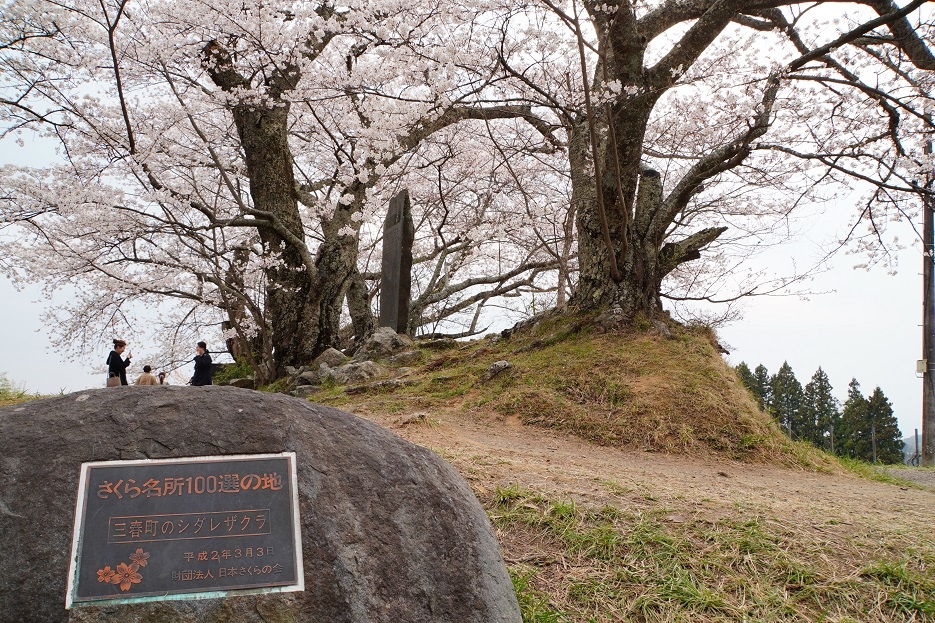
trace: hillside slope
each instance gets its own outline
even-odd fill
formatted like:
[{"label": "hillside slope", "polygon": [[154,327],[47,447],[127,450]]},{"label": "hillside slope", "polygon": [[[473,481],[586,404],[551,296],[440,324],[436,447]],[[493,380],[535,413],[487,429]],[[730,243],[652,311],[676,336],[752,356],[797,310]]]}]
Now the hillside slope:
[{"label": "hillside slope", "polygon": [[[549,622],[752,621],[935,621],[935,490],[858,479],[822,453],[788,441],[755,406],[703,332],[679,331],[666,338],[650,329],[625,333],[595,333],[567,325],[543,323],[528,333],[500,341],[484,340],[426,354],[420,366],[395,371],[401,382],[352,389],[330,388],[311,398],[350,410],[442,455],[470,482],[498,530],[527,621]],[[512,365],[489,379],[492,365],[502,360]]]},{"label": "hillside slope", "polygon": [[716,351],[710,331],[680,327],[666,328],[664,336],[650,324],[640,330],[598,331],[591,322],[558,317],[544,319],[503,339],[500,335],[465,343],[445,343],[442,350],[423,349],[420,362],[393,371],[396,382],[370,384],[350,389],[335,385],[311,397],[336,406],[356,405],[374,412],[396,413],[404,411],[457,409],[480,418],[515,416],[523,423],[568,432],[599,445],[750,461],[766,461],[837,469],[826,457],[807,446],[790,443],[768,416],[758,410],[754,400]]}]

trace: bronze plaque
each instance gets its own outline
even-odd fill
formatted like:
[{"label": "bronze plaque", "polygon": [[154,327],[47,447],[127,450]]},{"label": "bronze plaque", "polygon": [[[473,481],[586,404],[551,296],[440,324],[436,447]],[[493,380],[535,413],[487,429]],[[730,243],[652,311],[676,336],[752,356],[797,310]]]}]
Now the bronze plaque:
[{"label": "bronze plaque", "polygon": [[295,453],[204,457],[177,459],[82,463],[66,608],[73,605],[217,597],[232,594],[304,590],[295,460]]}]

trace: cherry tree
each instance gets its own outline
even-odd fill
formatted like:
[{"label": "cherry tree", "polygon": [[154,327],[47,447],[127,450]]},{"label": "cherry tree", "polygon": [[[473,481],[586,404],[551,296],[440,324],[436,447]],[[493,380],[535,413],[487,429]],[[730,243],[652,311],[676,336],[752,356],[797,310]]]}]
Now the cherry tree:
[{"label": "cherry tree", "polygon": [[[425,141],[408,159],[399,181],[416,199],[413,203],[416,230],[409,326],[410,334],[445,333],[454,337],[478,334],[506,317],[527,318],[532,304],[542,309],[563,305],[575,266],[567,173],[563,167],[564,154],[524,121],[519,119],[495,125],[479,121],[457,124]],[[379,285],[379,230],[368,232],[364,257],[364,274],[371,282],[370,291],[375,293]]]},{"label": "cherry tree", "polygon": [[51,286],[72,283],[79,291],[59,327],[80,349],[107,328],[127,324],[127,305],[177,299],[171,322],[222,324],[234,352],[250,361],[263,381],[282,374],[286,366],[306,363],[327,347],[340,344],[341,311],[346,296],[358,334],[373,327],[358,265],[360,228],[384,205],[383,177],[398,175],[407,155],[433,134],[470,119],[487,125],[518,118],[554,141],[531,113],[530,106],[486,100],[480,95],[502,78],[483,66],[489,52],[479,22],[486,8],[481,3],[455,6],[367,1],[346,5],[295,3],[273,8],[265,3],[75,2],[42,4],[37,11],[14,4],[3,16],[3,116],[8,132],[34,126],[60,145],[64,162],[42,168],[8,167],[3,171],[4,222],[17,227],[4,241],[4,255],[15,273]]},{"label": "cherry tree", "polygon": [[[931,14],[919,0],[900,7],[889,1],[808,4],[730,0],[715,2],[541,2],[520,6],[503,24],[498,56],[503,71],[514,78],[518,94],[551,111],[566,135],[580,270],[572,303],[580,309],[620,308],[624,318],[661,313],[663,299],[724,300],[782,287],[783,283],[738,282],[735,291],[724,294],[723,281],[737,273],[739,264],[724,252],[732,246],[744,252],[787,223],[796,207],[827,201],[852,184],[864,182],[873,188],[855,224],[868,224],[873,251],[885,250],[883,231],[888,220],[911,215],[921,191],[912,181],[924,179],[933,162],[922,154],[921,143],[933,129],[926,110],[930,105],[933,67]],[[529,38],[531,29],[563,33],[553,38]]]},{"label": "cherry tree", "polygon": [[77,290],[71,302],[58,310],[57,330],[80,349],[115,327],[130,326],[133,305],[162,306],[165,338],[222,325],[233,351],[247,358],[264,380],[340,342],[344,300],[356,336],[371,330],[381,217],[387,199],[400,187],[412,188],[418,223],[412,330],[433,330],[458,317],[466,335],[484,329],[481,312],[524,301],[593,311],[618,306],[626,317],[660,314],[663,298],[712,300],[757,292],[761,286],[741,284],[733,295],[721,296],[718,284],[736,274],[739,264],[727,251],[766,240],[800,206],[810,206],[859,179],[874,188],[860,214],[879,250],[890,218],[912,215],[907,204],[932,164],[918,146],[930,129],[931,29],[915,0],[900,8],[887,1],[802,4],[745,0],[642,2],[429,3],[365,0],[348,4],[235,2],[191,3],[68,0],[29,6],[7,1],[0,19],[0,116],[6,135],[34,128],[60,148],[61,161],[45,167],[7,166],[0,175],[0,207],[5,227],[0,258],[8,274]]}]

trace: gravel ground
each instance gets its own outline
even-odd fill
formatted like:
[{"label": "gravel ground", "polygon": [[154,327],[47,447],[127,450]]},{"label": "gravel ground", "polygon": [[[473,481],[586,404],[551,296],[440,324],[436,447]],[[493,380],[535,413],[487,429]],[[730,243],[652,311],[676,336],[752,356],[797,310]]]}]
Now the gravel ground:
[{"label": "gravel ground", "polygon": [[931,468],[901,467],[896,468],[884,468],[884,472],[893,477],[912,482],[927,489],[935,491],[935,469]]}]

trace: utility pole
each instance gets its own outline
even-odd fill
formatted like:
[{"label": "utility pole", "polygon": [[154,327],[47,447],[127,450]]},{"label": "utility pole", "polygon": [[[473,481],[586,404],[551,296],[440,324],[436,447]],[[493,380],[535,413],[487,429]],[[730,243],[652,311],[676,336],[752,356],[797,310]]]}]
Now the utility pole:
[{"label": "utility pole", "polygon": [[[926,180],[923,197],[923,288],[923,358],[925,365],[923,377],[922,424],[922,450],[921,465],[926,466],[935,466],[935,373],[935,355],[933,339],[935,332],[935,279],[933,279],[933,263],[935,263],[935,236],[933,212],[935,208],[935,201],[931,195],[935,174],[930,168]],[[926,142],[925,153],[930,156],[933,152],[933,141]]]}]

